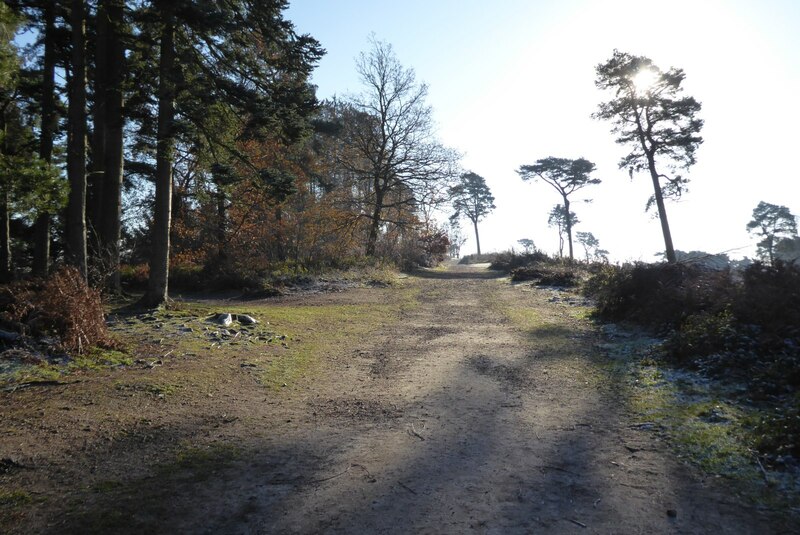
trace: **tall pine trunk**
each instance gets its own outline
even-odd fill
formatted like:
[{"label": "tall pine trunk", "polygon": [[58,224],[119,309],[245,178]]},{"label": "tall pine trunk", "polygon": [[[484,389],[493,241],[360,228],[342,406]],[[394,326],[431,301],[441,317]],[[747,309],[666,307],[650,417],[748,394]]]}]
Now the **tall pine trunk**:
[{"label": "tall pine trunk", "polygon": [[93,127],[91,139],[91,153],[90,170],[87,182],[87,223],[92,255],[101,269],[105,267],[105,248],[100,235],[102,224],[104,174],[106,113],[107,77],[109,65],[108,42],[108,32],[109,28],[108,15],[104,2],[98,2],[95,20],[96,39],[94,51],[95,66],[93,81],[94,96],[92,108],[92,119]]},{"label": "tall pine trunk", "polygon": [[476,240],[477,250],[477,255],[480,256],[481,254],[480,242],[479,238],[478,227],[478,223],[477,219],[474,219],[473,222]]},{"label": "tall pine trunk", "polygon": [[655,198],[665,244],[665,252],[668,263],[676,263],[677,260],[673,244],[664,201],[658,174],[655,168],[654,156],[650,153],[647,154],[650,174],[653,184]]},{"label": "tall pine trunk", "polygon": [[[9,176],[0,183],[0,283],[7,283],[11,281],[11,250],[9,192],[11,185]],[[5,106],[0,112],[0,131],[2,131],[0,138],[3,142],[0,152],[4,155],[8,153],[8,128],[6,118],[6,111]]]},{"label": "tall pine trunk", "polygon": [[78,269],[85,278],[87,273],[86,221],[85,217],[86,205],[86,68],[85,45],[85,5],[83,0],[72,0],[70,17],[72,50],[71,65],[72,70],[69,82],[69,94],[67,164],[68,181],[70,188],[66,218],[66,231],[67,261]]},{"label": "tall pine trunk", "polygon": [[125,65],[125,52],[122,40],[123,8],[123,0],[105,0],[102,4],[108,18],[105,45],[108,62],[107,64],[104,124],[104,170],[103,177],[100,240],[108,263],[109,275],[108,285],[111,290],[117,292],[121,291],[119,270],[120,260],[121,218],[121,200],[123,176],[124,110],[123,93],[122,89]]},{"label": "tall pine trunk", "polygon": [[565,211],[565,219],[568,242],[569,259],[571,263],[574,259],[573,245],[572,232],[572,219],[570,211],[570,204],[567,196],[565,195],[563,196]]},{"label": "tall pine trunk", "polygon": [[10,282],[12,278],[11,265],[10,228],[9,193],[7,187],[3,186],[0,190],[0,283],[6,283]]},{"label": "tall pine trunk", "polygon": [[[56,113],[55,88],[56,45],[55,38],[55,6],[53,2],[45,2],[43,6],[43,19],[44,23],[43,36],[44,45],[43,66],[41,85],[41,125],[39,155],[41,159],[48,163],[52,162],[53,142],[58,120]],[[49,272],[51,214],[46,213],[40,213],[37,218],[34,225],[33,273],[38,276],[45,277]]]},{"label": "tall pine trunk", "polygon": [[171,6],[166,5],[162,8],[163,24],[160,47],[158,102],[157,143],[156,162],[156,183],[152,247],[148,288],[140,303],[145,306],[154,307],[165,303],[168,298],[168,286],[170,239],[172,180],[172,173],[174,146],[173,131],[175,88],[172,76],[175,65],[175,56],[174,43],[175,25]]}]

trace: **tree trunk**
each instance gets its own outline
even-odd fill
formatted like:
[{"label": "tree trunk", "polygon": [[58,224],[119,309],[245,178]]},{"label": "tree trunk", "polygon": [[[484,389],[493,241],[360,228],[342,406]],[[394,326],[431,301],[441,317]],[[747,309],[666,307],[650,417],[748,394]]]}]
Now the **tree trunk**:
[{"label": "tree trunk", "polygon": [[566,230],[567,232],[568,241],[569,259],[571,263],[574,259],[573,249],[572,228],[572,220],[570,212],[570,204],[567,196],[565,195],[563,196],[565,211]]},{"label": "tree trunk", "polygon": [[381,219],[381,215],[383,206],[383,193],[377,186],[375,194],[376,195],[375,204],[371,218],[371,223],[365,252],[367,256],[374,257],[375,255],[377,242]]},{"label": "tree trunk", "polygon": [[275,207],[274,215],[275,217],[275,254],[277,259],[281,262],[285,262],[287,259],[283,218],[283,211],[280,205]]},{"label": "tree trunk", "polygon": [[477,248],[477,255],[480,256],[481,254],[480,242],[479,238],[478,229],[478,224],[477,219],[476,219],[472,221],[474,226],[476,240]]},{"label": "tree trunk", "polygon": [[[42,95],[41,100],[41,126],[39,155],[41,159],[49,163],[52,161],[53,141],[57,125],[57,119],[55,107],[55,72],[56,56],[55,29],[55,5],[51,2],[45,2],[43,6],[43,16],[44,24],[43,37],[44,43],[43,70],[41,84]],[[40,213],[37,218],[34,227],[33,274],[42,277],[46,277],[49,270],[50,242],[50,213]]]},{"label": "tree trunk", "polygon": [[216,233],[217,257],[219,264],[220,269],[225,265],[227,258],[226,245],[227,223],[227,215],[226,196],[221,185],[217,184],[216,200],[217,208],[217,224]]},{"label": "tree trunk", "polygon": [[101,242],[104,248],[108,262],[109,273],[108,288],[115,292],[121,291],[119,270],[120,260],[121,218],[121,200],[123,176],[124,111],[122,89],[125,65],[125,50],[122,42],[123,4],[122,0],[107,0],[103,2],[109,22],[106,37],[106,47],[108,58],[108,69],[106,83],[104,129],[105,140],[104,145],[105,157],[104,162],[103,199],[101,219]]},{"label": "tree trunk", "polygon": [[648,153],[648,165],[654,188],[654,194],[657,206],[665,244],[665,250],[668,263],[676,263],[676,255],[674,249],[663,197],[658,174],[655,168],[654,158],[652,154]]},{"label": "tree trunk", "polygon": [[9,204],[9,194],[7,189],[3,188],[0,192],[0,283],[6,283],[10,282],[12,278],[11,273],[10,221]]},{"label": "tree trunk", "polygon": [[92,109],[93,119],[93,127],[91,141],[91,162],[87,185],[87,226],[93,255],[104,269],[106,253],[101,234],[104,199],[103,193],[105,165],[105,148],[106,108],[108,84],[108,69],[110,65],[108,49],[108,34],[109,28],[108,13],[105,6],[106,2],[100,1],[97,6],[96,21],[96,39],[94,55],[95,63],[93,86],[94,96]]},{"label": "tree trunk", "polygon": [[172,7],[167,4],[162,8],[163,25],[160,48],[156,169],[156,184],[152,247],[148,288],[140,303],[145,306],[154,307],[167,302],[168,294],[172,182],[172,171],[174,147],[173,131],[175,90],[173,76],[175,57],[174,43],[175,25],[172,12]]},{"label": "tree trunk", "polygon": [[83,0],[72,0],[70,17],[72,49],[72,70],[69,82],[69,126],[67,156],[67,171],[70,188],[66,218],[66,230],[67,262],[77,267],[84,278],[87,272],[86,221],[85,217],[86,205],[86,63],[85,52],[85,5]]},{"label": "tree trunk", "polygon": [[774,252],[774,244],[775,240],[774,238],[774,234],[770,234],[767,238],[769,263],[771,267],[775,265]]}]

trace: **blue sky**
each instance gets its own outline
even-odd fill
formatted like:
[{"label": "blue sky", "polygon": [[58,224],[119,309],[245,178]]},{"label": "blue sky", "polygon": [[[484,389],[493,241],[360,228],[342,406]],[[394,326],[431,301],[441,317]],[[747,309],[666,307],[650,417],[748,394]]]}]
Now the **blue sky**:
[{"label": "blue sky", "polygon": [[[483,250],[501,250],[516,244],[519,238],[532,238],[540,248],[550,252],[557,250],[556,231],[547,227],[547,214],[560,198],[546,184],[523,184],[514,170],[546,156],[585,157],[596,163],[602,184],[586,191],[594,202],[574,207],[582,223],[576,230],[592,231],[615,260],[649,259],[664,246],[658,222],[643,210],[652,186],[644,175],[632,180],[615,165],[626,152],[614,142],[608,125],[589,118],[604,95],[594,87],[594,66],[610,57],[614,48],[651,58],[663,68],[680,67],[686,71],[685,91],[703,103],[704,143],[698,151],[698,164],[690,171],[690,191],[682,201],[667,205],[676,249],[718,252],[733,249],[732,256],[753,255],[753,242],[744,228],[759,200],[788,206],[796,216],[800,213],[800,170],[793,165],[800,142],[800,2],[790,1],[674,0],[668,3],[630,0],[573,0],[547,1],[407,0],[396,2],[357,0],[295,0],[286,14],[300,32],[312,34],[328,50],[313,78],[321,98],[360,92],[354,61],[368,46],[369,34],[392,44],[401,63],[416,70],[418,79],[427,83],[442,142],[464,153],[463,166],[485,177],[496,198],[497,210],[480,225]],[[475,248],[472,239],[463,250]]]}]

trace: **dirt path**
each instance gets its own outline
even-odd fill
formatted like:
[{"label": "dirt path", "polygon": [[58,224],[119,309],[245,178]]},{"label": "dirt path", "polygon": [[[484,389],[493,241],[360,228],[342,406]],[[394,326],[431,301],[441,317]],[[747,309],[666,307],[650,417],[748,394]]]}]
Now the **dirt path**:
[{"label": "dirt path", "polygon": [[[698,472],[678,462],[645,424],[627,414],[612,381],[605,378],[593,353],[596,336],[577,308],[553,298],[551,291],[514,288],[481,267],[454,266],[447,271],[427,271],[409,283],[420,287],[418,303],[381,332],[330,353],[312,380],[279,397],[241,383],[228,384],[226,405],[193,400],[161,425],[162,432],[149,443],[120,445],[113,451],[114,462],[95,460],[95,470],[108,471],[140,452],[156,455],[164,438],[206,440],[230,449],[231,455],[195,458],[180,471],[135,474],[118,489],[81,495],[81,504],[61,518],[38,518],[40,530],[58,532],[86,532],[113,525],[121,532],[146,529],[169,533],[769,533],[782,528],[764,512],[743,506],[717,481],[704,481]],[[117,509],[122,512],[115,525],[86,512]]]}]

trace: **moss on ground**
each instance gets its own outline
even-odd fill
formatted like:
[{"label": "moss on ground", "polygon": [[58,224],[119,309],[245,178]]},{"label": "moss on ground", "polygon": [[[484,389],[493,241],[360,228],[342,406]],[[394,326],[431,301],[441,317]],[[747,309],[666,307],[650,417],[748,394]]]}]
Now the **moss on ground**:
[{"label": "moss on ground", "polygon": [[[766,507],[788,508],[800,506],[800,486],[792,474],[765,470],[754,449],[755,439],[752,422],[758,420],[761,411],[754,407],[735,403],[722,393],[720,385],[708,380],[693,372],[675,370],[663,365],[640,348],[640,352],[634,351],[622,358],[615,358],[602,366],[615,385],[615,390],[626,403],[633,414],[663,436],[679,457],[710,475],[726,478],[736,491],[755,503]],[[635,338],[623,343],[636,344]]]},{"label": "moss on ground", "polygon": [[[254,370],[260,383],[272,390],[287,386],[310,374],[324,356],[388,323],[402,311],[416,306],[419,288],[400,282],[388,271],[375,269],[370,275],[393,281],[385,301],[360,304],[323,303],[306,305],[296,302],[265,302],[224,305],[186,301],[174,302],[168,307],[145,313],[112,315],[110,331],[120,344],[120,350],[94,349],[60,363],[23,363],[0,375],[0,385],[13,385],[25,382],[58,380],[77,372],[84,373],[113,368],[158,366],[171,357],[211,358],[211,364],[241,357],[246,366]],[[213,321],[214,315],[221,312],[250,315],[260,322],[253,325],[234,324],[226,329]],[[159,384],[150,385],[134,384],[123,386],[121,382],[116,388],[147,391],[161,397],[173,394],[175,385]],[[210,372],[207,377],[199,376],[193,378],[201,382],[212,382],[217,374]]]}]

